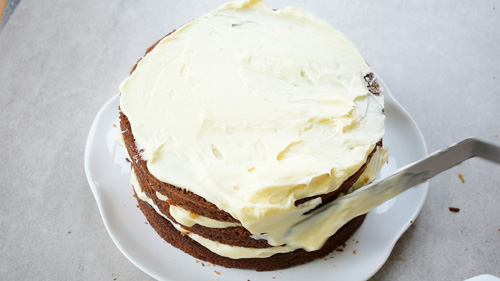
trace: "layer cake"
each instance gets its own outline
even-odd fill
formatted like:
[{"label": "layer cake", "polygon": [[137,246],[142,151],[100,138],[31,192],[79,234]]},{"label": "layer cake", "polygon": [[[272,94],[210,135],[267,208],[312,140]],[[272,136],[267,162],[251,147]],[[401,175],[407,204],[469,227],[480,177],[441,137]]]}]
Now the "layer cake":
[{"label": "layer cake", "polygon": [[317,239],[324,242],[320,247],[304,244],[286,235],[290,228],[300,220],[302,215],[372,181],[387,158],[387,150],[381,145],[384,131],[383,96],[370,69],[352,43],[339,31],[297,6],[274,11],[261,0],[230,2],[175,30],[151,46],[120,86],[120,115],[123,137],[132,167],[131,180],[141,210],[160,236],[172,245],[197,258],[227,267],[267,270],[286,268],[324,256],[346,241],[364,221],[364,215],[352,220],[335,233],[315,233]]}]

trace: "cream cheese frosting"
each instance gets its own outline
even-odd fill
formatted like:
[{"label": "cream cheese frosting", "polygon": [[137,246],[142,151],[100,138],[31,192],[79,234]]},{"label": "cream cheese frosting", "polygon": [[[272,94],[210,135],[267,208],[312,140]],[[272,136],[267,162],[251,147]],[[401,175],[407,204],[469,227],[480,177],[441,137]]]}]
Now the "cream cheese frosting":
[{"label": "cream cheese frosting", "polygon": [[321,203],[319,198],[298,206],[294,204],[296,200],[335,191],[346,179],[359,170],[384,134],[383,97],[374,95],[368,91],[364,78],[371,71],[353,44],[339,31],[300,8],[286,7],[281,10],[272,10],[262,0],[230,2],[207,14],[188,23],[160,41],[138,64],[136,69],[120,86],[120,108],[130,122],[137,146],[151,173],[160,180],[200,195],[240,221],[243,226],[255,235],[264,235],[271,245],[282,245],[292,241],[283,240],[284,234],[303,214]]}]

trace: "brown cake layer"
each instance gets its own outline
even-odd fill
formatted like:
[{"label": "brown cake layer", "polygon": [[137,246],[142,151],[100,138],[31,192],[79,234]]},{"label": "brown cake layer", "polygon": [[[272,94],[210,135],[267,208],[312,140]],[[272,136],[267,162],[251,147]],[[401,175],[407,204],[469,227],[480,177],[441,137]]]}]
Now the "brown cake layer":
[{"label": "brown cake layer", "polygon": [[301,249],[288,253],[279,253],[267,258],[253,258],[233,259],[220,256],[210,251],[193,240],[188,236],[181,233],[169,222],[161,216],[147,203],[138,199],[140,209],[145,215],[148,221],[162,238],[175,247],[178,248],[196,258],[215,264],[230,268],[253,269],[259,271],[266,271],[282,269],[301,264],[323,257],[343,244],[357,230],[364,220],[366,215],[359,216],[350,221],[332,236],[330,237],[322,248],[316,251],[307,252]]}]

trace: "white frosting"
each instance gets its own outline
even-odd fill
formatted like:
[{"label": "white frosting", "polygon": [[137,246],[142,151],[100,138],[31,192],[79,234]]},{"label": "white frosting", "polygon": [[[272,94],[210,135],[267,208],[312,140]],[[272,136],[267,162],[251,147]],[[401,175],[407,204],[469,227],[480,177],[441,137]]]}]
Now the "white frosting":
[{"label": "white frosting", "polygon": [[264,234],[272,245],[281,245],[291,241],[283,240],[284,234],[307,211],[320,204],[321,199],[297,206],[293,203],[299,199],[334,191],[363,165],[384,132],[383,97],[370,94],[363,77],[371,71],[352,43],[340,32],[300,8],[287,7],[275,12],[260,0],[229,3],[185,25],[159,42],[157,46],[139,62],[135,72],[120,85],[121,98],[120,107],[129,120],[139,149],[151,173],[160,180],[198,194],[239,220],[245,228],[256,235]]}]

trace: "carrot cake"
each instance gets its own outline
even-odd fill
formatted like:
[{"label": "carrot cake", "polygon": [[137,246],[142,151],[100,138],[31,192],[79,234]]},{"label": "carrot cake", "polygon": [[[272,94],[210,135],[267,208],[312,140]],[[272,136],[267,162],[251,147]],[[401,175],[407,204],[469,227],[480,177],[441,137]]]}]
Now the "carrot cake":
[{"label": "carrot cake", "polygon": [[363,222],[364,215],[353,219],[335,233],[315,233],[315,240],[325,242],[318,246],[309,245],[286,235],[304,214],[372,181],[387,159],[387,150],[382,145],[385,118],[382,93],[370,69],[353,44],[340,32],[301,8],[291,7],[275,10],[262,1],[251,0],[227,3],[173,31],[150,47],[120,86],[120,115],[123,137],[132,167],[131,180],[141,210],[159,235],[174,246],[199,259],[228,267],[254,269],[259,271],[286,268],[324,256],[346,241]]}]

